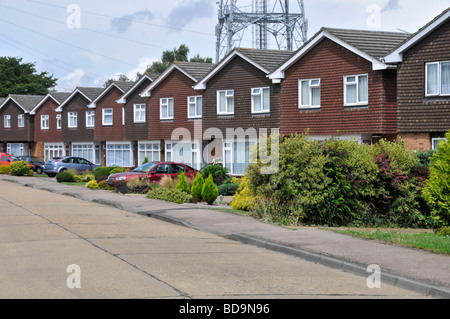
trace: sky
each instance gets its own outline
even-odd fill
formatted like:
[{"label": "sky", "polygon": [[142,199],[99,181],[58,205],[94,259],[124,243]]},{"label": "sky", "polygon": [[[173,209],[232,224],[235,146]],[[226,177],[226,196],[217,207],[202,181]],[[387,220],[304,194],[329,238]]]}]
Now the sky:
[{"label": "sky", "polygon": [[[58,79],[56,90],[70,92],[80,86],[90,86],[101,87],[109,79],[116,79],[121,73],[134,80],[137,73],[143,73],[152,62],[160,60],[163,51],[178,48],[182,43],[189,47],[191,57],[197,54],[216,60],[216,40],[215,31],[218,20],[218,0],[182,0],[172,1],[150,0],[131,0],[127,1],[107,0],[0,0],[0,56],[17,57],[23,58],[23,62],[34,63],[38,73],[47,72]],[[429,0],[425,2],[421,0],[304,0],[304,12],[308,22],[308,39],[323,27],[403,32],[414,33],[450,6],[450,0]],[[239,46],[252,48],[251,28],[246,31],[243,39]],[[237,0],[236,4],[243,11],[251,9],[252,0]],[[290,0],[292,13],[298,12],[298,0]],[[268,0],[271,9],[280,0]],[[269,40],[272,49],[274,41]]]}]

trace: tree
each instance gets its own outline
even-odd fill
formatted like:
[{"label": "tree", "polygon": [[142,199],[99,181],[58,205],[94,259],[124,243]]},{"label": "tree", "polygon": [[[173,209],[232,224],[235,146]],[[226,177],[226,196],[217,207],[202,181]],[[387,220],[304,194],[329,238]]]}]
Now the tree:
[{"label": "tree", "polygon": [[202,188],[202,194],[201,192],[202,198],[209,204],[207,205],[212,205],[215,201],[219,195],[219,191],[214,182],[212,175],[210,174],[208,178],[205,181]]},{"label": "tree", "polygon": [[[147,68],[146,72],[151,73],[161,73],[165,71],[174,61],[185,62],[193,62],[212,63],[212,58],[203,58],[198,54],[189,60],[188,55],[190,51],[189,47],[183,44],[178,47],[180,48],[175,48],[172,50],[167,50],[162,53],[161,61],[154,62]],[[138,74],[138,79],[143,75]]]},{"label": "tree", "polygon": [[103,87],[107,88],[110,85],[115,82],[132,82],[126,75],[122,74],[120,75],[119,75],[118,79],[109,79],[104,83]]},{"label": "tree", "polygon": [[0,97],[6,97],[10,94],[40,95],[44,95],[48,93],[50,89],[56,86],[57,79],[45,72],[37,73],[34,63],[24,63],[22,58],[16,57],[0,57]]}]

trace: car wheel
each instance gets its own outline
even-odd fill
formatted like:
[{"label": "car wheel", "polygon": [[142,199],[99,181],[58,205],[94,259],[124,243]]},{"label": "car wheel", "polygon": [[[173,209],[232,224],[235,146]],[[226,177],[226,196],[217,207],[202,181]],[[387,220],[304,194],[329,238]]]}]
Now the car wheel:
[{"label": "car wheel", "polygon": [[43,173],[43,169],[41,168],[37,168],[36,171],[37,174],[40,175]]},{"label": "car wheel", "polygon": [[46,174],[51,178],[52,178],[56,176],[55,174]]}]

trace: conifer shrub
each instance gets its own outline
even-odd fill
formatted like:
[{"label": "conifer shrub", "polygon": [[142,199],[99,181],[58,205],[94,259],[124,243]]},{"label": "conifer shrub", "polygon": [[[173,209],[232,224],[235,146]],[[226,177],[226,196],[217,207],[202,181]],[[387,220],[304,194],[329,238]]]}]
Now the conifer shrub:
[{"label": "conifer shrub", "polygon": [[202,188],[202,199],[208,203],[208,205],[212,205],[215,201],[219,195],[218,189],[214,182],[213,178],[214,177],[210,174],[208,178],[205,181]]},{"label": "conifer shrub", "polygon": [[256,202],[256,196],[255,196],[250,188],[249,184],[249,180],[247,177],[243,177],[240,182],[240,184],[235,194],[231,203],[230,204],[233,209],[238,210],[249,211],[252,209]]},{"label": "conifer shrub", "polygon": [[179,176],[177,186],[176,184],[176,189],[182,190],[183,191],[188,194],[192,193],[191,192],[190,188],[187,182],[186,177],[184,172],[182,172]]},{"label": "conifer shrub", "polygon": [[202,190],[204,182],[203,176],[199,173],[198,173],[195,178],[191,189],[191,193],[193,201],[194,202],[200,202],[202,199]]},{"label": "conifer shrub", "polygon": [[17,162],[12,162],[10,166],[10,175],[15,176],[24,176],[28,175],[30,168],[28,162],[22,161],[15,161]]}]

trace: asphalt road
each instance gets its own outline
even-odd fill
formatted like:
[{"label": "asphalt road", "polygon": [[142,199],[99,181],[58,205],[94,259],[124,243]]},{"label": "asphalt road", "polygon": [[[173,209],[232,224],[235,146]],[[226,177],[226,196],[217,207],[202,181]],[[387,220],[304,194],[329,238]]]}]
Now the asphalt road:
[{"label": "asphalt road", "polygon": [[163,299],[186,298],[198,299],[209,298],[280,298],[284,299],[337,298],[429,298],[421,294],[382,283],[380,288],[368,288],[367,278],[302,260],[295,257],[230,240],[216,235],[158,220],[118,209],[0,180],[0,299],[25,299],[97,299],[154,298]]}]

